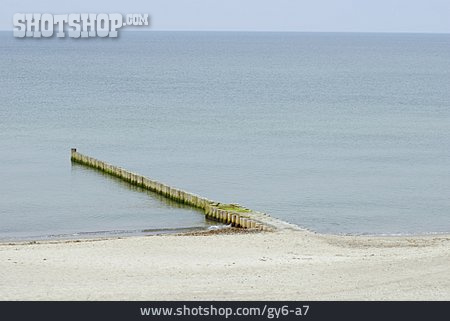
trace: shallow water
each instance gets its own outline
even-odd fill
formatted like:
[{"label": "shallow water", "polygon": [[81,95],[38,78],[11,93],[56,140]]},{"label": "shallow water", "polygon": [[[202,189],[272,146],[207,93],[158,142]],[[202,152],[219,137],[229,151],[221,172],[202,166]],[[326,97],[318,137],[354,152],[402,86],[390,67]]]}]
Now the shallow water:
[{"label": "shallow water", "polygon": [[70,164],[70,147],[77,147],[80,152],[215,200],[239,203],[319,232],[363,234],[413,234],[450,232],[450,74],[449,35],[169,32],[124,32],[119,39],[16,39],[6,32],[0,34],[0,223],[0,238],[23,237],[102,231],[139,231],[147,229],[175,229],[209,225],[200,212],[167,201],[151,193],[141,191],[91,170]]}]

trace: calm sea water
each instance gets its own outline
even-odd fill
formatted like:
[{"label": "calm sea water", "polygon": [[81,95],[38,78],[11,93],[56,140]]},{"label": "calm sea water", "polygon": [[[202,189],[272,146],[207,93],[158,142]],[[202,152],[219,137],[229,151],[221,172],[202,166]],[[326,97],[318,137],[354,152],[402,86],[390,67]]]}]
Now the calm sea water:
[{"label": "calm sea water", "polygon": [[236,202],[319,232],[362,234],[413,234],[450,232],[450,35],[261,33],[123,32],[119,39],[14,39],[11,32],[0,33],[0,238],[30,237],[97,232],[116,233],[149,230],[203,227],[210,225],[199,212],[170,202],[95,171],[70,164],[69,149],[75,146],[81,152],[213,199],[225,202]]}]

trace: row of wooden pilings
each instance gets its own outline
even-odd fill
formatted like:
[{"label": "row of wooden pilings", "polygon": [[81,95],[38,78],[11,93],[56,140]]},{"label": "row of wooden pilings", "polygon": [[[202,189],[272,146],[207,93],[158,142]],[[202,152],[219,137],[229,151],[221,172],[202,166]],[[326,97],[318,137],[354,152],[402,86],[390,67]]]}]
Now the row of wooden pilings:
[{"label": "row of wooden pilings", "polygon": [[178,202],[186,204],[203,210],[206,217],[226,224],[230,224],[235,227],[265,230],[266,231],[273,229],[257,218],[256,212],[252,215],[252,211],[235,204],[222,204],[183,190],[173,187],[167,185],[157,181],[129,171],[122,168],[79,153],[75,148],[71,148],[71,161],[94,168],[108,174],[119,178],[133,185],[138,186],[156,193]]}]

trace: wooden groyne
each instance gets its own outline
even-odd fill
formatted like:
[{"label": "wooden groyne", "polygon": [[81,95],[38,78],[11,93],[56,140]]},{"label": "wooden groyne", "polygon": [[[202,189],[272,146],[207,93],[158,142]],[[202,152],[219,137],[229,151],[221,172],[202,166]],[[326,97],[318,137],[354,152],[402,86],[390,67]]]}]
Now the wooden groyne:
[{"label": "wooden groyne", "polygon": [[156,193],[178,202],[186,204],[203,210],[206,217],[226,224],[230,224],[235,227],[258,229],[268,231],[279,229],[300,229],[295,225],[276,219],[264,213],[254,211],[236,204],[227,204],[214,201],[208,199],[175,187],[170,186],[149,178],[85,155],[77,152],[76,148],[71,148],[71,160],[75,162],[98,170],[121,179],[133,185],[138,186]]}]

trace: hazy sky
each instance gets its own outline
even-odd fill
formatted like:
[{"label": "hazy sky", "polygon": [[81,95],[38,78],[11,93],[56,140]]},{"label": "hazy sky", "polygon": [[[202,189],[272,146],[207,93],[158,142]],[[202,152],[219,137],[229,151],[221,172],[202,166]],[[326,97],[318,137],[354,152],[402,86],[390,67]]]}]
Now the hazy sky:
[{"label": "hazy sky", "polygon": [[326,31],[389,32],[429,32],[450,33],[450,0],[132,0],[114,1],[74,0],[70,1],[56,0],[1,0],[0,21],[0,30],[12,30],[12,17],[14,13],[55,13],[147,13],[151,16],[152,30],[237,30],[272,31]]}]

